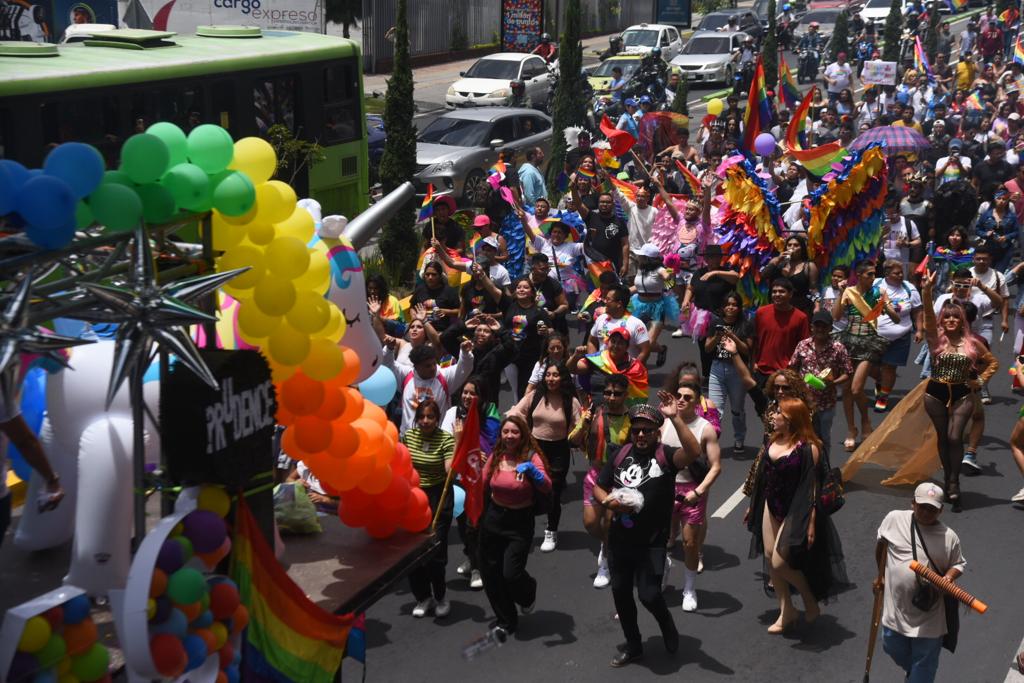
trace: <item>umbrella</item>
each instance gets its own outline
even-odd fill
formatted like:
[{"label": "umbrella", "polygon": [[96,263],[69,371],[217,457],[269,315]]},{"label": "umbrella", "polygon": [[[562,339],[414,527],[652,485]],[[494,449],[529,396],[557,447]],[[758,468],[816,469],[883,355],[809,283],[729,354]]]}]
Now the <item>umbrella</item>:
[{"label": "umbrella", "polygon": [[852,151],[862,150],[873,144],[879,144],[883,146],[887,155],[891,155],[906,152],[912,152],[927,149],[930,145],[930,141],[923,135],[913,128],[902,126],[882,126],[867,130],[856,138],[847,148]]}]

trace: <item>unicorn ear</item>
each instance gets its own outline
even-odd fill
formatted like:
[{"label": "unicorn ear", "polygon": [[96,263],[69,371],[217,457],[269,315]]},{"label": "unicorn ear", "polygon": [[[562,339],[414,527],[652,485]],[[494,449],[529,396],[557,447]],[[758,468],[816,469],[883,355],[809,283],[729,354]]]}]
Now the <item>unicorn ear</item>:
[{"label": "unicorn ear", "polygon": [[324,217],[317,231],[318,236],[322,238],[335,239],[340,238],[342,233],[348,222],[347,216],[339,215],[333,215]]}]

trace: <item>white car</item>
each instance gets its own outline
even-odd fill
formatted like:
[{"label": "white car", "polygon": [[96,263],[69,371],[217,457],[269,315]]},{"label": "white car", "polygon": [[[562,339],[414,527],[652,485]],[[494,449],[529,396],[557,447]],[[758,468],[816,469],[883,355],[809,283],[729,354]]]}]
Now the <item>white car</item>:
[{"label": "white car", "polygon": [[866,24],[874,24],[877,28],[883,26],[888,16],[891,5],[891,0],[867,0],[859,15]]},{"label": "white car", "polygon": [[623,49],[622,54],[645,54],[655,47],[660,47],[662,59],[668,62],[681,52],[683,47],[683,42],[677,29],[671,25],[641,23],[629,27],[622,32]]},{"label": "white car", "polygon": [[520,53],[497,53],[479,59],[469,70],[461,73],[462,78],[448,88],[444,101],[448,108],[471,106],[504,106],[509,104],[512,93],[512,83],[517,80],[524,83],[526,95],[534,105],[546,105],[548,93],[548,67],[544,59],[536,55]]}]

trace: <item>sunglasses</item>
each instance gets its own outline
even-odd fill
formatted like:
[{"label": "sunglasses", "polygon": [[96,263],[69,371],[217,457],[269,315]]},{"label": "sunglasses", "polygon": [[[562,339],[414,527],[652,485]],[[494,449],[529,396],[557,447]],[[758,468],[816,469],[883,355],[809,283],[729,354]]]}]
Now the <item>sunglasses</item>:
[{"label": "sunglasses", "polygon": [[648,434],[657,432],[659,430],[657,428],[652,426],[648,427],[640,426],[635,427],[631,427],[630,432],[633,434]]},{"label": "sunglasses", "polygon": [[954,283],[953,286],[954,289],[968,289],[972,286],[968,283]]},{"label": "sunglasses", "polygon": [[687,394],[688,395],[680,395],[680,400],[687,402],[691,402],[695,400],[695,395],[691,395]]},{"label": "sunglasses", "polygon": [[603,391],[603,395],[609,397],[615,397],[625,395],[626,392],[622,391],[608,390]]}]

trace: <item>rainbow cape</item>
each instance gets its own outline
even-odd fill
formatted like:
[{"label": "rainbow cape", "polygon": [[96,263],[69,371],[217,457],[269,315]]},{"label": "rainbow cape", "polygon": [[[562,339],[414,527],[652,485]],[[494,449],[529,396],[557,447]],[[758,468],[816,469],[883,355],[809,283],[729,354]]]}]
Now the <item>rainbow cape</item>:
[{"label": "rainbow cape", "polygon": [[774,114],[767,92],[762,58],[759,54],[749,92],[747,107],[744,113],[744,131],[742,143],[742,149],[745,153],[754,154],[754,141],[759,134],[770,129],[774,121]]},{"label": "rainbow cape", "polygon": [[432,184],[428,184],[428,190],[421,205],[418,216],[417,221],[421,222],[432,216],[433,208],[433,188]]},{"label": "rainbow cape", "polygon": [[934,83],[935,79],[934,75],[919,36],[915,37],[914,50],[914,57],[915,69],[921,73],[925,74],[929,82]]},{"label": "rainbow cape", "polygon": [[797,107],[801,99],[800,90],[792,73],[780,51],[778,68],[779,72],[778,98],[785,106],[791,110]]},{"label": "rainbow cape", "polygon": [[647,368],[637,359],[630,357],[628,366],[619,368],[611,357],[607,349],[600,352],[586,355],[585,359],[598,370],[605,374],[619,374],[625,376],[628,381],[627,400],[634,402],[643,402],[647,400],[649,392]]},{"label": "rainbow cape", "polygon": [[1022,36],[1019,32],[1014,43],[1013,58],[1012,56],[1013,62],[1020,64],[1024,64],[1024,42],[1022,42]]},{"label": "rainbow cape", "polygon": [[678,169],[689,187],[691,196],[695,198],[700,198],[703,194],[700,182],[694,173],[679,159],[674,159]]},{"label": "rainbow cape", "polygon": [[816,87],[815,85],[807,93],[794,114],[787,129],[786,140],[787,151],[803,166],[810,172],[817,176],[822,176],[830,172],[833,164],[838,163],[849,154],[839,141],[835,141],[809,149],[802,147],[806,142],[805,132],[807,113],[811,105]]},{"label": "rainbow cape", "polygon": [[300,681],[304,683],[332,683],[340,667],[354,615],[333,615],[311,601],[277,561],[273,551],[263,537],[243,497],[239,497],[234,531],[231,576],[238,585],[242,603],[248,609],[250,622],[243,636],[243,680]]}]

